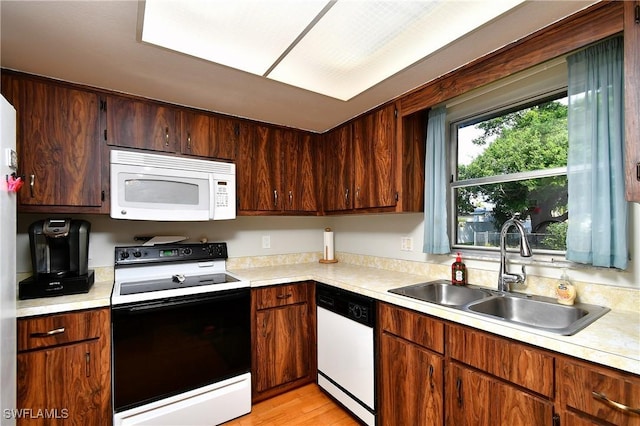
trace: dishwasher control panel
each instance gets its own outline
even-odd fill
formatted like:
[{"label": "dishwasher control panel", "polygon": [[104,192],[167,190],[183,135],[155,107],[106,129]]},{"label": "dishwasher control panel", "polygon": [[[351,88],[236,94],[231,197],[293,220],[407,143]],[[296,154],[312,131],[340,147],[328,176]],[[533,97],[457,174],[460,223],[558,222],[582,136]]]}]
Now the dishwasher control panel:
[{"label": "dishwasher control panel", "polygon": [[370,327],[373,327],[375,323],[375,300],[371,298],[338,288],[320,284],[316,286],[316,301],[318,306]]}]

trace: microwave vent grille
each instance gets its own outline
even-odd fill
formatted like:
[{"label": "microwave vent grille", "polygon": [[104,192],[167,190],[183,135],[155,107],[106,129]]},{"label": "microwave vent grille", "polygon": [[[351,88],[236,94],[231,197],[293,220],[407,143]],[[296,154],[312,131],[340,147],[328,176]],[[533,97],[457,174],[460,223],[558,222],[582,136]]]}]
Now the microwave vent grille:
[{"label": "microwave vent grille", "polygon": [[209,173],[235,174],[235,164],[206,160],[202,160],[180,157],[150,154],[136,152],[111,150],[111,163],[152,167],[168,168],[172,169],[198,171]]}]

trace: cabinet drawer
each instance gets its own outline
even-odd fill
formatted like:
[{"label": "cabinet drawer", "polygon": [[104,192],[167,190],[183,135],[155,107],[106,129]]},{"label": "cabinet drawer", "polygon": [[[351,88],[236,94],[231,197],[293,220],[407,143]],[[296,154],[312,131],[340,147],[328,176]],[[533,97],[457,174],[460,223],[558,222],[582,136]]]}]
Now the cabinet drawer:
[{"label": "cabinet drawer", "polygon": [[[620,426],[635,426],[640,425],[640,398],[640,377],[634,375],[621,373],[611,369],[603,368],[590,364],[562,358],[559,363],[559,381],[562,404],[570,408]],[[621,407],[616,408],[617,403],[636,411],[636,414]],[[594,392],[602,396],[597,398]],[[604,400],[605,396],[611,403]]]},{"label": "cabinet drawer", "polygon": [[109,322],[109,312],[107,308],[95,310],[74,312],[40,317],[17,319],[17,350],[22,351],[99,338],[105,325]]},{"label": "cabinet drawer", "polygon": [[444,354],[444,323],[440,321],[419,313],[406,309],[387,304],[380,303],[379,314],[381,330],[398,336],[441,354]]},{"label": "cabinet drawer", "polygon": [[554,357],[550,354],[540,350],[472,329],[454,326],[448,328],[448,349],[452,358],[469,365],[548,397],[554,397]]},{"label": "cabinet drawer", "polygon": [[283,285],[272,286],[256,289],[253,294],[256,299],[256,307],[258,310],[268,308],[306,302],[308,299],[307,289],[308,287],[306,283],[299,283],[301,284]]}]

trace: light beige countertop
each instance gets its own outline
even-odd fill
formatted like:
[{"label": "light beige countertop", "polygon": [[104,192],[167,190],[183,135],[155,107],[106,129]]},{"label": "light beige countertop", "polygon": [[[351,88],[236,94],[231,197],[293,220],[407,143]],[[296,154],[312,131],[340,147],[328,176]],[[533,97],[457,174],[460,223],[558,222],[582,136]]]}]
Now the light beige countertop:
[{"label": "light beige countertop", "polygon": [[562,336],[476,315],[462,311],[389,293],[389,289],[437,279],[442,277],[431,277],[344,263],[322,264],[316,262],[310,263],[252,268],[230,269],[230,272],[250,281],[252,287],[256,287],[310,280],[324,283],[348,290],[444,319],[557,352],[636,374],[640,374],[640,312],[636,312],[613,309],[584,329],[572,336]]},{"label": "light beige countertop", "polygon": [[[640,374],[640,312],[615,308],[573,336],[562,336],[480,316],[470,313],[389,293],[389,289],[437,279],[443,277],[410,273],[346,263],[323,264],[312,262],[256,267],[244,267],[230,268],[229,271],[250,282],[252,287],[256,287],[312,280],[335,286],[443,319],[465,325],[564,354],[636,374]],[[113,282],[113,269],[105,268],[101,271],[96,270],[96,281],[90,291],[85,294],[25,300],[18,300],[17,313],[18,318],[109,306]]]}]

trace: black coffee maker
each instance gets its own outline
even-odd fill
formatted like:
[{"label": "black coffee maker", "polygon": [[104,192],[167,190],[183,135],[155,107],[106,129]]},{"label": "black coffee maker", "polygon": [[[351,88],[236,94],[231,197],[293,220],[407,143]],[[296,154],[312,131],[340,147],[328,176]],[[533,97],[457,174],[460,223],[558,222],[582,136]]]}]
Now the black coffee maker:
[{"label": "black coffee maker", "polygon": [[88,257],[90,226],[89,221],[66,219],[44,219],[32,223],[29,228],[29,237],[33,276],[19,283],[19,299],[25,299],[83,293],[87,293],[94,282],[94,271],[88,269]]}]

